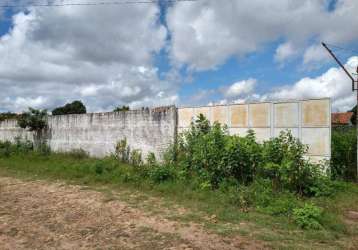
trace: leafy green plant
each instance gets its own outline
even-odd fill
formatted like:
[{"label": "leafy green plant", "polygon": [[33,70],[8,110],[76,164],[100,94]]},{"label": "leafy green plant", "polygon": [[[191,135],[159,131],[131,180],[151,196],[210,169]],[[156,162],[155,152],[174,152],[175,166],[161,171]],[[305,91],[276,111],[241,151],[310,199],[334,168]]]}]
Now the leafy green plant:
[{"label": "leafy green plant", "polygon": [[95,173],[99,175],[103,174],[104,170],[104,167],[102,162],[97,162],[95,165]]},{"label": "leafy green plant", "polygon": [[173,180],[175,177],[174,170],[172,167],[168,166],[154,166],[149,169],[149,177],[153,182],[157,183],[161,183],[166,181]]},{"label": "leafy green plant", "polygon": [[205,174],[209,178],[212,185],[216,187],[225,176],[225,171],[224,173],[220,166],[220,162],[225,151],[224,150],[228,138],[227,127],[222,127],[219,123],[215,123],[211,127],[209,122],[203,115],[199,115],[196,121],[192,123],[191,128],[180,136],[178,140],[178,148],[177,159],[180,165],[200,175]]},{"label": "leafy green plant", "polygon": [[46,128],[47,128],[47,110],[39,110],[31,108],[29,108],[29,111],[22,113],[18,119],[18,124],[21,128],[25,129],[29,129],[30,131],[34,131],[38,132]]},{"label": "leafy green plant", "polygon": [[357,174],[357,170],[356,166],[357,162],[357,132],[355,127],[337,127],[332,129],[332,146],[331,165],[330,163],[332,176],[335,179],[351,180],[349,181],[355,180]]},{"label": "leafy green plant", "polygon": [[127,143],[127,139],[125,138],[117,142],[115,149],[115,157],[119,160],[123,162],[128,162],[129,160],[130,153],[130,149]]},{"label": "leafy green plant", "polygon": [[140,150],[134,149],[136,150],[132,150],[130,154],[130,163],[135,166],[141,166],[142,164],[142,154]]},{"label": "leafy green plant", "polygon": [[293,218],[294,220],[301,228],[306,229],[317,230],[322,228],[322,225],[320,224],[320,220],[322,220],[322,210],[318,207],[312,204],[306,203],[303,208],[295,208],[293,211]]},{"label": "leafy green plant", "polygon": [[124,106],[119,106],[114,109],[113,112],[123,112],[131,110],[130,109],[130,107],[128,106],[126,106],[122,105]]},{"label": "leafy green plant", "polygon": [[0,140],[0,157],[4,157],[6,158],[10,157],[11,153],[11,146],[12,146],[10,141],[1,142]]},{"label": "leafy green plant", "polygon": [[253,131],[249,131],[248,135],[244,137],[233,136],[228,138],[224,151],[223,156],[220,162],[220,169],[224,172],[227,177],[233,177],[241,183],[247,184],[252,182],[262,159],[262,146],[256,142],[255,137]]},{"label": "leafy green plant", "polygon": [[14,142],[17,154],[18,153],[26,153],[30,152],[34,150],[34,146],[32,141],[25,139],[27,140],[24,140],[20,137],[15,137]]},{"label": "leafy green plant", "polygon": [[279,136],[266,141],[263,148],[263,159],[261,175],[266,178],[270,178],[272,180],[274,189],[279,190],[286,189],[297,193],[301,195],[310,195],[311,193],[310,187],[317,181],[322,174],[322,170],[319,165],[310,163],[304,156],[308,150],[307,146],[303,144],[288,131],[286,132],[281,132]]},{"label": "leafy green plant", "polygon": [[181,134],[178,139],[177,154],[176,163],[179,167],[195,174],[205,181],[210,181],[211,187],[215,189],[228,179],[233,178],[240,184],[248,185],[258,178],[271,180],[272,184],[271,188],[277,192],[286,191],[294,192],[302,196],[323,195],[323,193],[327,194],[329,190],[325,184],[327,181],[324,177],[321,165],[311,163],[305,156],[309,147],[303,144],[288,131],[282,132],[278,137],[270,139],[262,144],[257,142],[253,131],[248,131],[248,135],[244,137],[234,136],[230,136],[227,132],[227,128],[217,123],[210,125],[209,121],[202,115],[199,115],[195,121],[191,125],[190,129]]},{"label": "leafy green plant", "polygon": [[80,101],[75,101],[71,103],[69,103],[61,107],[56,108],[52,111],[52,115],[59,115],[78,114],[85,114],[86,112],[86,108],[84,104]]},{"label": "leafy green plant", "polygon": [[146,164],[150,166],[154,166],[158,165],[158,162],[157,162],[155,154],[152,152],[148,153],[148,154],[146,158]]},{"label": "leafy green plant", "polygon": [[39,144],[38,145],[36,149],[36,153],[37,152],[42,155],[45,156],[49,156],[51,153],[51,149],[49,145],[48,145],[46,141],[44,141]]},{"label": "leafy green plant", "polygon": [[17,119],[19,116],[18,114],[9,112],[5,112],[7,113],[0,113],[0,122],[7,120],[13,119]]}]

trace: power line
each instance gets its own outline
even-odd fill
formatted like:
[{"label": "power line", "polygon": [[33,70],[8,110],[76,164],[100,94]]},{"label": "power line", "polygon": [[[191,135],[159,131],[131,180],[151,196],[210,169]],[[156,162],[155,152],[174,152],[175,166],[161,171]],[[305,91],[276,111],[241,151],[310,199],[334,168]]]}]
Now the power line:
[{"label": "power line", "polygon": [[340,50],[342,50],[350,52],[357,53],[358,55],[358,51],[345,48],[335,45],[326,43],[326,45],[327,45],[333,48]]},{"label": "power line", "polygon": [[40,4],[38,3],[26,5],[26,4],[19,5],[13,4],[4,4],[0,5],[0,8],[17,8],[36,7],[54,7],[75,6],[86,6],[115,5],[119,5],[140,4],[154,4],[162,2],[163,3],[167,3],[188,2],[195,2],[199,0],[161,0],[163,1],[157,0],[133,0],[135,1],[126,0],[124,1],[104,1],[90,2],[86,2],[80,3],[82,2],[62,3],[55,3],[51,4],[51,3]]}]

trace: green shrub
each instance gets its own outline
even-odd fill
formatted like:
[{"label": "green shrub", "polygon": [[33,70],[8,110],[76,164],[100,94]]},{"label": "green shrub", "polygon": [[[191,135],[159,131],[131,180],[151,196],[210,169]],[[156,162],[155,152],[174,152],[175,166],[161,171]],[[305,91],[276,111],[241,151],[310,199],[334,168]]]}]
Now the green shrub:
[{"label": "green shrub", "polygon": [[151,152],[147,155],[146,160],[146,164],[150,166],[155,166],[159,164],[157,163],[155,154],[152,152]]},{"label": "green shrub", "polygon": [[355,180],[357,173],[357,167],[356,169],[357,161],[357,139],[356,128],[352,127],[337,127],[332,129],[332,146],[331,165],[331,169],[332,177],[335,179],[351,180],[349,181]]},{"label": "green shrub", "polygon": [[28,130],[38,132],[40,131],[46,128],[47,128],[47,110],[39,110],[31,108],[29,108],[29,111],[25,112],[19,116],[18,120],[18,124],[21,128],[26,129],[30,129]]},{"label": "green shrub", "polygon": [[18,119],[19,115],[15,113],[9,112],[5,112],[7,113],[0,113],[0,122],[7,120],[16,119]]},{"label": "green shrub", "polygon": [[115,149],[115,157],[122,162],[129,162],[130,150],[129,146],[127,144],[127,140],[125,137],[124,139],[117,142]]},{"label": "green shrub", "polygon": [[301,228],[306,229],[317,230],[322,228],[322,225],[319,223],[322,219],[322,210],[318,207],[312,204],[310,204],[306,203],[303,208],[295,208],[293,211],[293,218],[294,220]]},{"label": "green shrub", "polygon": [[135,150],[137,149],[133,150],[132,150],[130,154],[130,164],[134,165],[135,166],[141,166],[142,164],[142,154],[140,150]]},{"label": "green shrub", "polygon": [[6,141],[4,142],[0,142],[0,157],[2,157],[6,158],[10,157],[12,149],[11,150],[12,145],[10,141]]},{"label": "green shrub", "polygon": [[241,183],[247,184],[252,182],[262,159],[262,146],[256,142],[254,132],[250,130],[246,137],[238,137],[236,136],[228,137],[225,148],[222,149],[223,153],[222,158],[219,164],[221,174],[227,177],[232,177]]},{"label": "green shrub", "polygon": [[94,167],[95,171],[95,173],[99,175],[103,174],[105,166],[104,168],[104,166],[103,162],[99,161],[97,161]]},{"label": "green shrub", "polygon": [[312,195],[311,188],[319,180],[323,173],[322,169],[320,165],[310,163],[308,159],[303,156],[307,153],[308,147],[303,144],[288,131],[286,132],[281,132],[279,136],[270,140],[265,142],[263,148],[263,156],[262,171],[260,174],[265,178],[270,178],[273,183],[273,188],[276,190],[288,190],[303,195]]},{"label": "green shrub", "polygon": [[177,159],[180,165],[200,175],[207,175],[212,185],[217,187],[220,181],[222,181],[225,176],[225,170],[221,169],[220,163],[223,157],[224,151],[228,137],[227,129],[218,123],[214,123],[211,127],[209,121],[201,114],[193,124],[192,122],[191,128],[180,136],[178,140],[178,146]]},{"label": "green shrub", "polygon": [[26,154],[30,152],[34,151],[34,147],[32,142],[28,140],[22,140],[21,138],[17,137],[16,136],[14,144],[13,142],[12,144],[10,141],[0,142],[0,157],[8,157],[12,154]]},{"label": "green shrub", "polygon": [[17,153],[25,153],[25,154],[34,150],[34,146],[33,142],[32,142],[28,140],[24,140],[20,137],[15,137],[15,146]]},{"label": "green shrub", "polygon": [[233,177],[240,184],[248,185],[258,178],[269,179],[272,183],[272,188],[276,191],[282,191],[286,190],[302,195],[308,196],[318,194],[329,193],[328,185],[323,185],[327,182],[323,177],[322,166],[310,163],[305,157],[308,147],[303,144],[288,131],[280,133],[279,137],[273,138],[261,144],[257,143],[254,132],[249,131],[247,136],[243,137],[228,135],[227,128],[222,126],[218,122],[211,125],[203,115],[199,115],[188,131],[181,134],[178,139],[177,156],[176,164],[180,167],[194,173],[204,181],[209,180],[212,188],[218,188],[222,182]]},{"label": "green shrub", "polygon": [[149,171],[149,178],[155,183],[161,183],[166,181],[173,180],[175,176],[175,173],[173,168],[169,166],[153,166],[155,167],[151,167],[148,171]]},{"label": "green shrub", "polygon": [[49,145],[48,145],[46,141],[39,143],[36,149],[36,152],[43,156],[47,156],[51,154],[51,149]]},{"label": "green shrub", "polygon": [[56,108],[52,111],[52,115],[59,115],[78,114],[85,114],[86,112],[86,108],[84,104],[80,101],[75,101],[71,103],[68,103],[65,105],[61,107]]}]

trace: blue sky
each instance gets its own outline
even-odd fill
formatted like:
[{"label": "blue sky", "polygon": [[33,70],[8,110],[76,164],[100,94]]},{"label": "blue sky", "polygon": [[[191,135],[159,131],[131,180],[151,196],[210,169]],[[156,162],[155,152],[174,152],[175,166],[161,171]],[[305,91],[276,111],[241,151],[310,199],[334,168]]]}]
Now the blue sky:
[{"label": "blue sky", "polygon": [[21,10],[4,9],[0,17],[0,85],[4,90],[1,95],[0,111],[20,111],[29,106],[50,109],[76,99],[82,99],[91,111],[107,111],[118,105],[128,105],[134,107],[176,104],[181,106],[252,101],[272,99],[299,99],[315,97],[331,97],[334,110],[345,110],[354,105],[354,96],[350,90],[350,83],[319,43],[323,41],[343,47],[348,50],[333,50],[352,72],[357,65],[358,35],[353,33],[358,27],[358,2],[353,0],[304,0],[299,2],[291,0],[266,1],[260,0],[245,1],[229,0],[221,2],[210,0],[199,0],[195,2],[168,4],[161,0],[159,5],[153,4],[90,7],[92,6],[49,8],[27,7]]}]

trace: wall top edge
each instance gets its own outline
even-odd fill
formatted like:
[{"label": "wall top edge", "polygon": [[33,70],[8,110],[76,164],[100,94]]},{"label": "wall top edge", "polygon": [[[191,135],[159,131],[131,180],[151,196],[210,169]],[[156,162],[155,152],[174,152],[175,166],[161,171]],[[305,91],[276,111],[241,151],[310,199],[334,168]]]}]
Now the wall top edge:
[{"label": "wall top edge", "polygon": [[[77,117],[79,117],[84,116],[82,117],[91,116],[108,116],[118,114],[127,114],[131,115],[132,114],[149,113],[153,114],[164,113],[171,110],[176,110],[176,106],[174,105],[170,105],[172,106],[163,106],[139,109],[131,110],[127,111],[113,112],[97,112],[81,114],[77,114],[59,115],[54,116],[52,115],[48,115],[49,120],[50,119],[60,119],[64,117],[72,118]],[[17,123],[17,119],[15,118],[11,118],[13,119],[8,119],[1,121],[0,120],[0,125],[5,124],[13,123]]]},{"label": "wall top edge", "polygon": [[330,104],[331,102],[331,98],[329,97],[324,97],[322,98],[316,98],[296,99],[285,99],[279,100],[265,101],[259,102],[261,101],[256,101],[240,103],[220,104],[212,105],[208,105],[188,106],[182,106],[178,107],[178,109],[191,108],[200,108],[213,107],[238,106],[242,105],[259,104],[272,104],[291,103],[296,103],[308,101],[323,100],[329,100]]},{"label": "wall top edge", "polygon": [[138,109],[126,111],[112,112],[96,112],[81,114],[77,114],[59,115],[54,116],[52,115],[47,116],[50,118],[62,117],[81,116],[94,116],[92,115],[101,116],[117,114],[135,114],[147,112],[152,113],[158,113],[170,111],[171,109],[176,108],[174,105],[170,105],[172,106],[168,106],[152,107],[151,108],[147,107],[142,109]]}]

